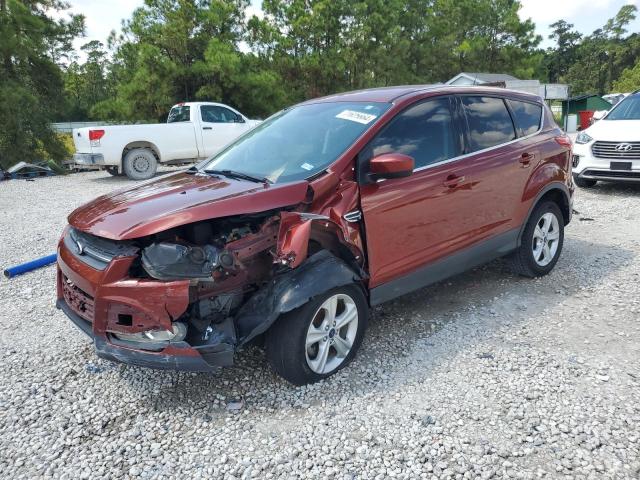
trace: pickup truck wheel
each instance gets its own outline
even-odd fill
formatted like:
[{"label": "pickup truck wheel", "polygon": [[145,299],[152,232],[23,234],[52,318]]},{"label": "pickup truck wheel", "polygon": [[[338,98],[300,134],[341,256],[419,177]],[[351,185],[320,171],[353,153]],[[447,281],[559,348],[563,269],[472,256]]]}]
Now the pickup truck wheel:
[{"label": "pickup truck wheel", "polygon": [[554,267],[558,260],[563,247],[564,235],[564,220],[561,210],[554,201],[546,201],[537,206],[531,215],[523,233],[520,246],[510,257],[511,266],[515,273],[528,277],[539,277],[548,274]]},{"label": "pickup truck wheel", "polygon": [[155,174],[157,169],[157,161],[152,151],[145,148],[137,148],[129,151],[125,156],[123,163],[123,170],[127,177],[133,180],[144,180],[152,178]]},{"label": "pickup truck wheel", "polygon": [[346,366],[354,357],[363,339],[367,325],[368,307],[363,291],[356,285],[341,286],[315,297],[302,306],[281,316],[267,333],[265,345],[267,358],[275,371],[286,380],[296,385],[302,385],[315,382],[330,376]]}]

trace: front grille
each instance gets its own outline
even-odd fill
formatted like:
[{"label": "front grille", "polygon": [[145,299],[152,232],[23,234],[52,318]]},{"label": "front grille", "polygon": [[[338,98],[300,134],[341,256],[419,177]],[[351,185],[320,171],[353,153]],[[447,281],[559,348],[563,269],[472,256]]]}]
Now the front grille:
[{"label": "front grille", "polygon": [[71,282],[64,274],[62,277],[62,287],[64,299],[68,306],[78,315],[89,322],[93,322],[94,316],[94,298]]},{"label": "front grille", "polygon": [[623,159],[624,160],[640,160],[640,142],[622,142],[600,141],[596,141],[592,147],[592,152],[595,157],[599,158],[617,160]]},{"label": "front grille", "polygon": [[640,179],[640,171],[606,171],[590,170],[586,170],[582,175],[589,177],[617,178],[624,179]]},{"label": "front grille", "polygon": [[116,257],[133,256],[138,252],[138,248],[132,245],[131,242],[110,240],[85,233],[70,227],[64,239],[65,247],[77,258],[84,263],[98,270],[104,270],[109,263]]}]

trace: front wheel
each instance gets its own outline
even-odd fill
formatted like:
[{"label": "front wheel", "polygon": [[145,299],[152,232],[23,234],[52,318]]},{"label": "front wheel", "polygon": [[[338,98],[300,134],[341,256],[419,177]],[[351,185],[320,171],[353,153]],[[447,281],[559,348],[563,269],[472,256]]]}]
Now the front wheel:
[{"label": "front wheel", "polygon": [[523,233],[520,246],[510,257],[510,263],[515,273],[529,277],[539,277],[548,274],[554,267],[558,260],[563,247],[564,235],[564,218],[556,202],[548,201],[537,206],[531,215]]},{"label": "front wheel", "polygon": [[152,178],[156,172],[158,163],[156,158],[152,151],[146,148],[136,148],[129,151],[125,156],[123,162],[123,170],[127,177],[133,180],[144,180]]},{"label": "front wheel", "polygon": [[281,316],[267,333],[265,346],[267,357],[274,370],[286,380],[296,385],[302,385],[315,382],[330,376],[346,366],[354,357],[363,339],[368,317],[368,306],[362,290],[356,284],[336,288],[313,298],[306,304]]}]

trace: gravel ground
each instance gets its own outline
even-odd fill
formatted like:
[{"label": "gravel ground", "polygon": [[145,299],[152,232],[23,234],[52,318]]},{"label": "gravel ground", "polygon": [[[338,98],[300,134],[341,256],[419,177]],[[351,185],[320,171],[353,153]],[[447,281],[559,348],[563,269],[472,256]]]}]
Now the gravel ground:
[{"label": "gravel ground", "polygon": [[[237,365],[216,375],[152,371],[98,360],[88,342],[54,306],[54,268],[48,268],[0,283],[0,478],[344,478],[556,478],[591,479],[640,477],[640,207],[640,186],[602,185],[590,191],[579,190],[574,206],[579,213],[568,228],[563,256],[552,274],[538,281],[514,277],[500,261],[376,308],[359,356],[351,366],[325,382],[301,388],[290,386],[270,371],[260,349],[239,353]],[[71,209],[98,195],[131,183],[96,172],[26,181],[0,183],[0,265],[5,266],[54,252],[54,245]]]}]

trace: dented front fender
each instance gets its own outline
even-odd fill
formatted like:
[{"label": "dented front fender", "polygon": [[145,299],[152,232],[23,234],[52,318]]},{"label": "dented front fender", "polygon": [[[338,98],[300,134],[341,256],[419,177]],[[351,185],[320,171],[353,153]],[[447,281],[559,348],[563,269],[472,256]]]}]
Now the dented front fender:
[{"label": "dented front fender", "polygon": [[235,318],[235,322],[240,345],[244,344],[267,330],[281,314],[291,311],[303,305],[313,297],[337,287],[361,281],[363,277],[351,268],[343,261],[326,250],[322,250],[308,258],[297,268],[286,272],[275,277],[264,287],[253,295],[240,309]]}]

